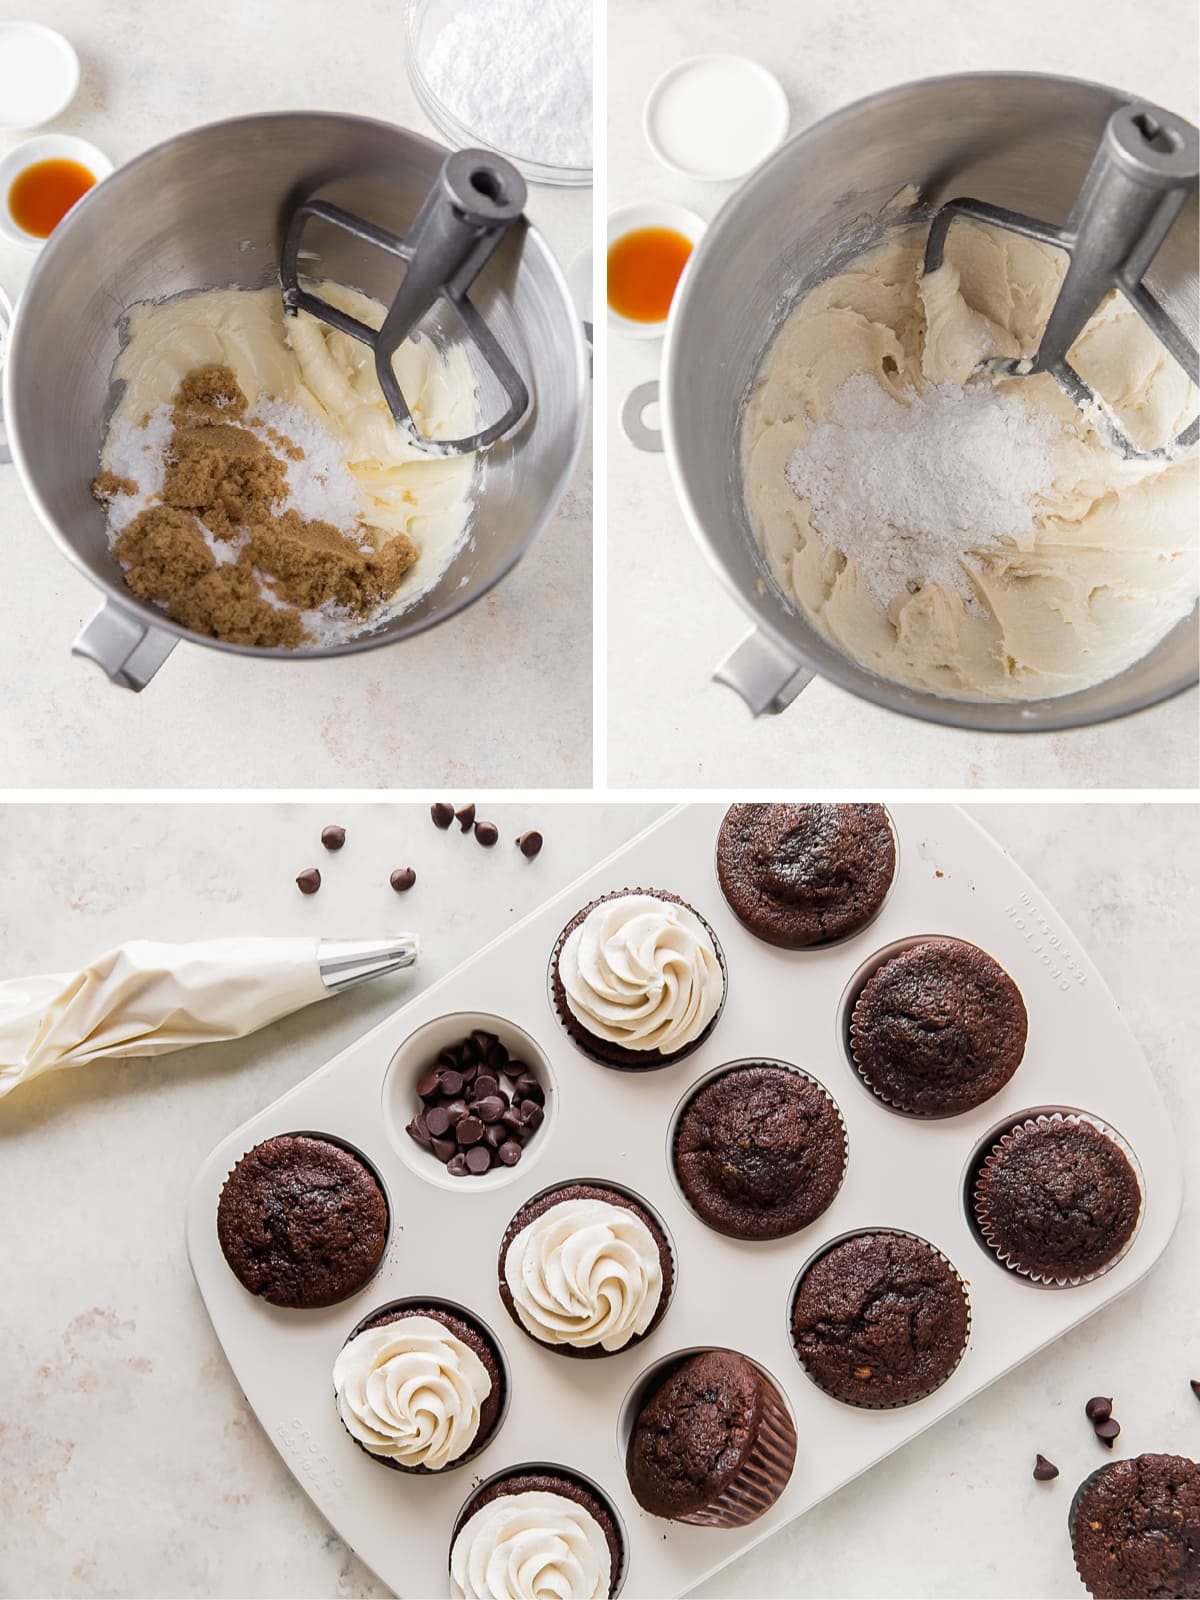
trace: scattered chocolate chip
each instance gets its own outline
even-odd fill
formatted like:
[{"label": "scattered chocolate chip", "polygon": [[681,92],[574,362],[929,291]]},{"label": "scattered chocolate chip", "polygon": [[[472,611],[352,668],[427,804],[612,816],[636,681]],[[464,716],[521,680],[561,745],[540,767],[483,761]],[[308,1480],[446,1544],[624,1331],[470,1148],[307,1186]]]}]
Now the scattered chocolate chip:
[{"label": "scattered chocolate chip", "polygon": [[431,1140],[423,1112],[418,1114],[407,1124],[406,1131],[418,1144],[427,1149],[431,1147]]},{"label": "scattered chocolate chip", "polygon": [[346,830],[338,825],[329,825],[322,829],[320,836],[321,843],[327,850],[334,851],[340,850],[344,845],[346,837]]},{"label": "scattered chocolate chip", "polygon": [[1120,1425],[1115,1419],[1109,1418],[1094,1424],[1094,1430],[1097,1438],[1104,1442],[1111,1449],[1114,1441],[1120,1434]]},{"label": "scattered chocolate chip", "polygon": [[1098,1396],[1089,1399],[1085,1407],[1085,1414],[1088,1420],[1094,1424],[1106,1421],[1111,1416],[1112,1406],[1112,1399]]},{"label": "scattered chocolate chip", "polygon": [[442,801],[431,805],[430,811],[433,822],[439,829],[448,829],[454,819],[454,807]]},{"label": "scattered chocolate chip", "polygon": [[521,1158],[522,1154],[521,1146],[513,1140],[508,1140],[500,1145],[497,1151],[498,1160],[505,1166],[515,1166]]},{"label": "scattered chocolate chip", "polygon": [[506,1102],[497,1095],[493,1095],[482,1099],[476,1103],[475,1109],[480,1121],[486,1125],[499,1122],[506,1107]]},{"label": "scattered chocolate chip", "polygon": [[527,859],[531,859],[539,853],[543,845],[543,836],[537,830],[528,830],[517,837],[516,843],[521,852]]},{"label": "scattered chocolate chip", "polygon": [[465,1156],[460,1150],[447,1164],[447,1171],[451,1176],[459,1177],[468,1175],[469,1170]]},{"label": "scattered chocolate chip", "polygon": [[487,1073],[477,1075],[475,1082],[475,1093],[478,1098],[484,1098],[496,1095],[499,1088],[499,1083],[496,1077]]},{"label": "scattered chocolate chip", "polygon": [[1190,1382],[1190,1386],[1195,1397],[1200,1401],[1200,1380],[1192,1379]]},{"label": "scattered chocolate chip", "polygon": [[435,1099],[440,1091],[440,1078],[436,1070],[430,1069],[425,1072],[417,1079],[416,1092],[421,1101],[429,1101]]},{"label": "scattered chocolate chip", "polygon": [[460,1145],[465,1146],[477,1143],[483,1136],[484,1126],[480,1119],[471,1114],[459,1120],[455,1128],[455,1137]]},{"label": "scattered chocolate chip", "polygon": [[480,1175],[488,1171],[492,1163],[491,1151],[483,1145],[476,1145],[466,1153],[466,1164],[469,1171],[473,1174]]},{"label": "scattered chocolate chip", "polygon": [[389,882],[395,892],[404,892],[412,888],[416,881],[416,873],[412,867],[396,868],[390,875]]},{"label": "scattered chocolate chip", "polygon": [[478,822],[473,825],[476,841],[482,846],[489,848],[497,843],[499,836],[499,831],[496,825],[490,822]]},{"label": "scattered chocolate chip", "polygon": [[440,1079],[440,1084],[443,1093],[452,1099],[456,1098],[461,1094],[464,1084],[464,1080],[460,1072],[452,1069],[441,1072]]},{"label": "scattered chocolate chip", "polygon": [[459,821],[463,834],[467,833],[474,823],[476,808],[472,802],[455,811],[455,818]]},{"label": "scattered chocolate chip", "polygon": [[1033,1471],[1033,1478],[1038,1481],[1049,1481],[1059,1476],[1059,1469],[1043,1455],[1039,1453],[1036,1458],[1036,1462]]},{"label": "scattered chocolate chip", "polygon": [[452,1137],[434,1138],[431,1145],[432,1152],[437,1159],[443,1163],[447,1163],[458,1153],[458,1145]]},{"label": "scattered chocolate chip", "polygon": [[318,869],[314,868],[305,869],[298,874],[295,881],[301,892],[306,895],[311,895],[317,893],[321,886],[321,875]]}]

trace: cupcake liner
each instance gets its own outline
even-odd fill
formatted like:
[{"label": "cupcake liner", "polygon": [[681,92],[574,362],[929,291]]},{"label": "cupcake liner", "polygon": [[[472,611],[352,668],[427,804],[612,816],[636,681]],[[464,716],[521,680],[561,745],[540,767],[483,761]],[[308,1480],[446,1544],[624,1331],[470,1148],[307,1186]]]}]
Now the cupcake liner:
[{"label": "cupcake liner", "polygon": [[778,1499],[789,1482],[795,1463],[797,1439],[794,1423],[772,1379],[760,1370],[763,1404],[763,1415],[753,1449],[733,1478],[716,1498],[702,1509],[674,1519],[684,1523],[728,1529],[744,1526],[762,1516]]},{"label": "cupcake liner", "polygon": [[[1140,1165],[1134,1152],[1125,1139],[1104,1121],[1088,1113],[1055,1111],[1027,1118],[1015,1124],[996,1142],[976,1173],[972,1194],[972,1212],[982,1239],[989,1249],[1006,1268],[1033,1283],[1056,1288],[1076,1287],[1094,1281],[1111,1270],[1129,1253],[1140,1231],[1145,1210],[1145,1185]],[[1006,1147],[1022,1129],[1032,1131],[1047,1122],[1072,1123],[1090,1126],[1111,1140],[1128,1161],[1138,1186],[1139,1210],[1133,1229],[1121,1249],[1104,1264],[1088,1274],[1049,1274],[1024,1266],[1004,1249],[989,1229],[985,1202],[980,1199],[979,1187],[988,1171],[1002,1155]]]},{"label": "cupcake liner", "polygon": [[1107,1462],[1095,1469],[1081,1482],[1075,1491],[1068,1512],[1068,1535],[1074,1541],[1076,1523],[1084,1496],[1100,1477],[1111,1470],[1116,1462]]},{"label": "cupcake liner", "polygon": [[355,1446],[374,1462],[390,1469],[411,1475],[441,1477],[469,1463],[482,1452],[497,1434],[504,1420],[509,1400],[509,1388],[505,1364],[498,1341],[488,1328],[474,1315],[457,1306],[431,1300],[426,1303],[405,1301],[379,1307],[360,1320],[343,1342],[342,1348],[371,1327],[422,1315],[442,1323],[445,1317],[468,1326],[487,1347],[497,1368],[499,1391],[495,1415],[490,1425],[481,1431],[466,1451],[436,1470],[422,1464],[410,1465],[375,1453],[352,1434],[338,1415],[344,1430]]},{"label": "cupcake liner", "polygon": [[[762,1057],[749,1057],[726,1063],[692,1085],[675,1112],[672,1125],[671,1144],[672,1173],[687,1207],[707,1229],[724,1237],[736,1238],[743,1243],[760,1243],[790,1237],[815,1223],[834,1203],[844,1184],[849,1160],[849,1140],[847,1127],[839,1104],[823,1083],[802,1068],[778,1059]],[[749,1239],[717,1229],[696,1211],[683,1188],[678,1172],[678,1147],[682,1120],[692,1103],[701,1091],[727,1074],[743,1068],[756,1066],[773,1067],[790,1072],[812,1084],[825,1098],[833,1109],[843,1139],[843,1163],[838,1185],[825,1208],[810,1222],[785,1234],[775,1235],[766,1240]]]},{"label": "cupcake liner", "polygon": [[[723,949],[715,932],[707,920],[691,903],[666,890],[640,887],[628,887],[601,895],[576,912],[559,935],[552,950],[548,972],[548,986],[551,1003],[560,1024],[573,1045],[592,1060],[612,1070],[638,1072],[658,1070],[683,1060],[707,1041],[721,1018],[728,994],[728,970]],[[559,958],[567,937],[592,910],[603,903],[632,895],[645,895],[681,905],[697,917],[708,935],[721,970],[723,982],[721,999],[716,1014],[697,1038],[679,1049],[665,1054],[658,1050],[640,1051],[616,1044],[599,1041],[606,1051],[588,1046],[586,1028],[573,1017],[566,1002],[564,989],[558,974]]]},{"label": "cupcake liner", "polygon": [[[798,1275],[787,1307],[787,1334],[797,1360],[808,1379],[822,1392],[839,1403],[858,1409],[881,1410],[903,1409],[922,1400],[940,1389],[956,1372],[968,1348],[973,1328],[973,1309],[966,1282],[950,1258],[923,1236],[895,1227],[880,1226],[858,1229],[831,1241],[809,1260]],[[889,1234],[914,1240],[936,1255],[949,1270],[960,1288],[966,1312],[966,1324],[961,1347],[950,1370],[935,1383],[917,1393],[898,1400],[872,1402],[848,1399],[827,1389],[810,1371],[796,1346],[793,1331],[793,1318],[795,1303],[808,1272],[838,1245],[851,1238],[877,1234]]]}]

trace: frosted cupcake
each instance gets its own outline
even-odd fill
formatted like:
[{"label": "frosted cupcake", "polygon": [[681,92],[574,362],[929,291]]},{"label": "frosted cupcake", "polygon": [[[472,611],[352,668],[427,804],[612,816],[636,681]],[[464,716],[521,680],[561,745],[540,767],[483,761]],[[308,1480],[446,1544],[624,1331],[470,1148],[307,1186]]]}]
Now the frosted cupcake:
[{"label": "frosted cupcake", "polygon": [[466,1503],[455,1525],[450,1552],[450,1590],[453,1600],[513,1600],[517,1597],[552,1597],[556,1600],[608,1600],[621,1586],[625,1550],[616,1516],[604,1498],[590,1485],[557,1468],[538,1466],[515,1468],[479,1487]]},{"label": "frosted cupcake", "polygon": [[333,1369],[335,1399],[342,1424],[361,1449],[383,1464],[401,1471],[431,1473],[462,1465],[486,1445],[500,1423],[504,1394],[499,1354],[483,1326],[441,1306],[388,1311],[371,1318],[354,1331],[340,1351]]},{"label": "frosted cupcake", "polygon": [[531,1339],[560,1355],[595,1357],[613,1355],[643,1340],[664,1317],[673,1287],[674,1269],[670,1244],[657,1220],[631,1197],[612,1187],[572,1182],[533,1199],[516,1214],[502,1238],[499,1254],[499,1294],[513,1320]]},{"label": "frosted cupcake", "polygon": [[666,891],[636,889],[610,893],[581,910],[559,937],[551,960],[551,986],[556,1010],[568,1034],[583,1051],[602,1064],[627,1069],[655,1068],[680,1059],[698,1047],[713,1030],[724,1002],[726,982],[723,955],[712,930],[693,908]]}]

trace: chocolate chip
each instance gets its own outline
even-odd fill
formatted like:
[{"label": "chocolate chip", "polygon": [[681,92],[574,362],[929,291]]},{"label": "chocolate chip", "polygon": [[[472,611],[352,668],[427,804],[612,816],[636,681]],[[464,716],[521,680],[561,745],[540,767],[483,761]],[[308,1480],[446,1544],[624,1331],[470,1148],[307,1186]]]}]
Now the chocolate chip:
[{"label": "chocolate chip", "polygon": [[477,1143],[483,1136],[484,1126],[481,1120],[477,1117],[469,1115],[460,1120],[455,1127],[455,1135],[459,1145],[468,1146]]},{"label": "chocolate chip", "polygon": [[515,1081],[514,1092],[522,1100],[528,1100],[543,1105],[545,1098],[545,1093],[539,1081],[529,1073],[522,1073]]},{"label": "chocolate chip", "polygon": [[461,1119],[468,1114],[468,1108],[466,1102],[460,1098],[452,1101],[445,1105],[445,1111],[453,1128]]},{"label": "chocolate chip", "polygon": [[474,823],[474,832],[476,840],[480,845],[490,848],[497,843],[499,836],[499,831],[495,823],[485,822]]},{"label": "chocolate chip", "polygon": [[454,819],[454,807],[442,801],[431,805],[430,811],[433,822],[439,829],[448,829]]},{"label": "chocolate chip", "polygon": [[495,1150],[508,1139],[508,1131],[498,1121],[485,1126],[484,1134],[484,1143],[490,1148]]},{"label": "chocolate chip", "polygon": [[487,1056],[487,1063],[492,1072],[496,1073],[507,1068],[510,1060],[508,1052],[503,1044],[498,1041],[489,1050]]},{"label": "chocolate chip", "polygon": [[1043,1455],[1039,1453],[1036,1458],[1036,1462],[1033,1471],[1033,1478],[1038,1481],[1049,1481],[1059,1476],[1059,1469]]},{"label": "chocolate chip", "polygon": [[474,1030],[470,1036],[470,1041],[481,1059],[487,1059],[491,1050],[499,1043],[497,1036],[483,1030]]},{"label": "chocolate chip", "polygon": [[447,1134],[451,1126],[451,1119],[445,1106],[433,1106],[425,1114],[426,1125],[431,1135],[440,1138]]},{"label": "chocolate chip", "polygon": [[476,1175],[480,1175],[488,1171],[492,1163],[491,1151],[482,1145],[476,1145],[467,1152],[466,1159],[466,1164],[470,1172]]},{"label": "chocolate chip", "polygon": [[295,881],[301,892],[306,895],[311,895],[317,893],[321,886],[321,873],[314,867],[305,869],[298,874]]},{"label": "chocolate chip", "polygon": [[491,1095],[476,1102],[475,1109],[480,1121],[486,1125],[499,1122],[506,1108],[505,1102],[498,1095]]},{"label": "chocolate chip", "polygon": [[1120,1434],[1120,1425],[1115,1419],[1109,1418],[1094,1424],[1094,1430],[1097,1438],[1104,1442],[1111,1450],[1114,1441]]},{"label": "chocolate chip", "polygon": [[465,1084],[470,1084],[475,1081],[480,1070],[478,1063],[474,1062],[464,1063],[460,1069],[461,1074]]},{"label": "chocolate chip", "polygon": [[464,834],[469,831],[474,823],[476,808],[472,802],[456,810],[455,816],[459,823]]},{"label": "chocolate chip", "polygon": [[468,1175],[469,1169],[464,1155],[460,1150],[447,1164],[447,1171],[451,1176],[459,1177]]},{"label": "chocolate chip", "polygon": [[416,1093],[421,1100],[428,1101],[435,1099],[440,1092],[440,1076],[434,1069],[429,1069],[418,1078],[416,1086]]},{"label": "chocolate chip", "polygon": [[543,836],[537,830],[528,830],[517,837],[516,843],[521,852],[527,859],[531,859],[539,853],[543,845]]},{"label": "chocolate chip", "polygon": [[1112,1406],[1112,1399],[1098,1396],[1089,1399],[1085,1407],[1085,1414],[1088,1420],[1094,1424],[1105,1421],[1111,1416]]},{"label": "chocolate chip", "polygon": [[1200,1380],[1194,1379],[1189,1380],[1192,1391],[1196,1398],[1200,1401]]},{"label": "chocolate chip", "polygon": [[498,1079],[490,1074],[480,1074],[475,1081],[475,1096],[480,1099],[495,1096],[499,1087]]},{"label": "chocolate chip", "polygon": [[445,1095],[451,1098],[455,1098],[461,1094],[464,1083],[461,1073],[453,1068],[442,1072],[440,1076],[441,1089]]},{"label": "chocolate chip", "polygon": [[417,1143],[426,1149],[430,1148],[431,1141],[423,1112],[418,1114],[407,1124],[406,1131]]},{"label": "chocolate chip", "polygon": [[511,1108],[502,1114],[501,1124],[515,1134],[519,1134],[525,1131],[524,1119],[516,1108]]},{"label": "chocolate chip", "polygon": [[390,875],[389,882],[394,891],[400,893],[405,892],[413,887],[416,881],[416,873],[412,867],[396,868]]},{"label": "chocolate chip", "polygon": [[334,851],[340,850],[344,845],[346,837],[346,830],[338,825],[329,825],[322,829],[320,836],[321,843],[327,850]]},{"label": "chocolate chip", "polygon": [[513,1140],[509,1140],[499,1146],[497,1153],[499,1161],[506,1166],[515,1166],[521,1158],[522,1154],[521,1146]]},{"label": "chocolate chip", "polygon": [[432,1140],[432,1152],[439,1161],[447,1163],[454,1157],[458,1150],[457,1142],[451,1138],[440,1138]]}]

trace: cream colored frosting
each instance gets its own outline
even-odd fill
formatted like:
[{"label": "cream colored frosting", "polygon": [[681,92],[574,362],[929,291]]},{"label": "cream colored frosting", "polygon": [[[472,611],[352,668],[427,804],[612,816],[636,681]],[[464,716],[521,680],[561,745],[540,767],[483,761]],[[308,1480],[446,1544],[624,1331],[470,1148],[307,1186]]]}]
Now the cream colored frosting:
[{"label": "cream colored frosting", "polygon": [[[1195,516],[1197,460],[1127,462],[1102,442],[1051,377],[981,379],[1060,421],[1050,480],[1033,514],[1032,531],[963,555],[974,593],[968,600],[935,582],[881,604],[852,560],[823,540],[805,501],[789,489],[784,470],[813,423],[827,420],[836,391],[854,374],[867,372],[898,399],[935,382],[963,384],[986,355],[1033,356],[1065,270],[1062,254],[1028,239],[962,221],[950,231],[943,268],[923,280],[924,227],[903,228],[802,297],[766,355],[742,425],[743,468],[749,516],[778,583],[815,625],[850,657],[885,677],[956,698],[1009,701],[1062,694],[1108,679],[1142,657],[1193,607],[1196,591]],[[1142,447],[1166,443],[1197,412],[1197,392],[1132,309],[1114,293],[1101,306],[1071,351],[1072,362]]]},{"label": "cream colored frosting", "polygon": [[339,1414],[349,1433],[373,1455],[410,1467],[422,1466],[436,1472],[471,1449],[479,1432],[480,1408],[491,1393],[492,1382],[479,1356],[435,1318],[412,1316],[361,1332],[341,1348],[332,1375]]},{"label": "cream colored frosting", "polygon": [[559,956],[559,972],[571,1014],[590,1033],[631,1050],[675,1052],[700,1037],[718,1012],[724,991],[724,976],[710,937],[700,919],[684,905],[641,894],[631,894],[600,902],[568,937]]},{"label": "cream colored frosting", "polygon": [[662,1265],[656,1240],[641,1218],[625,1207],[590,1198],[574,1198],[550,1206],[516,1234],[504,1257],[504,1276],[521,1323],[533,1337],[547,1344],[617,1351],[648,1328],[658,1310],[663,1290]]},{"label": "cream colored frosting", "polygon": [[[136,303],[128,313],[128,340],[118,357],[112,376],[126,385],[111,420],[102,460],[111,469],[113,441],[126,429],[136,430],[158,407],[171,404],[181,381],[195,368],[213,363],[231,368],[251,408],[270,399],[301,409],[336,445],[357,488],[363,521],[390,537],[401,531],[411,537],[420,557],[403,579],[391,609],[399,609],[435,581],[465,533],[474,463],[471,456],[440,459],[427,453],[392,419],[375,376],[373,357],[368,347],[304,312],[285,318],[277,286],[257,290],[219,288],[167,301]],[[405,342],[395,354],[394,371],[419,429],[432,439],[458,437],[474,431],[477,389],[464,346],[442,353],[424,339]],[[386,309],[373,299],[343,286],[322,282],[318,290],[332,305],[377,328]]]},{"label": "cream colored frosting", "polygon": [[583,1506],[564,1496],[544,1491],[528,1491],[511,1495],[501,1495],[474,1513],[462,1526],[451,1548],[451,1593],[455,1600],[607,1600],[612,1586],[611,1553],[601,1526]]}]

